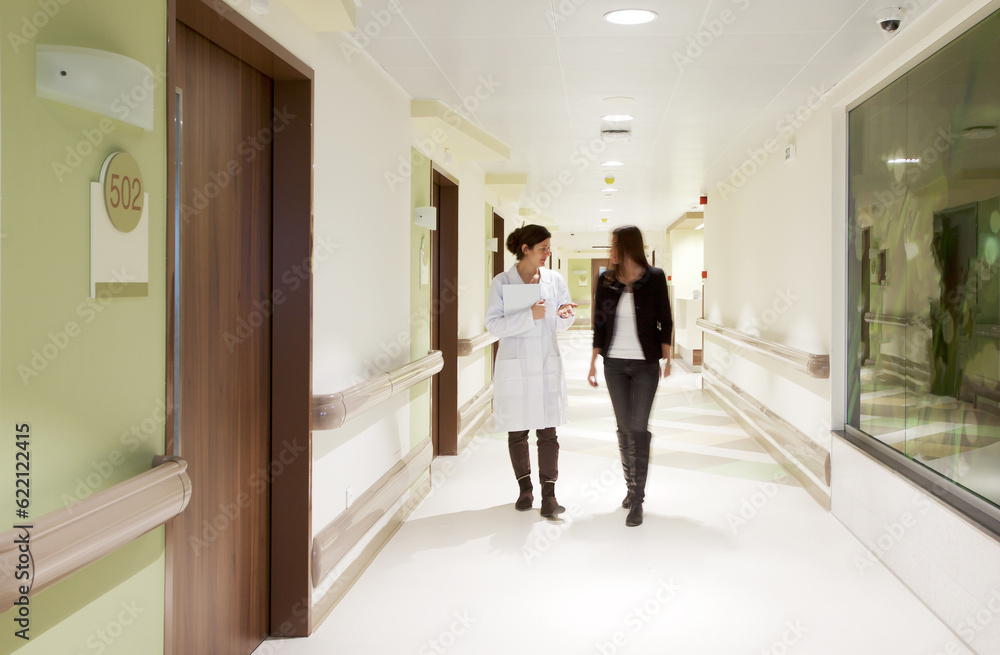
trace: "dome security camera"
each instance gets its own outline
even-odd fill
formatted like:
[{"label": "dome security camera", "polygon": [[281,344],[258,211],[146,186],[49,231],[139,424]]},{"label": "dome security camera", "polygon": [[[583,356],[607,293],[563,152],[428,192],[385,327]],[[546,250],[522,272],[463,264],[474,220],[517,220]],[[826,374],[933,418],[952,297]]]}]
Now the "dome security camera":
[{"label": "dome security camera", "polygon": [[895,7],[890,7],[878,11],[876,15],[876,21],[882,31],[890,34],[896,32],[900,27],[903,17],[903,12],[901,8]]}]

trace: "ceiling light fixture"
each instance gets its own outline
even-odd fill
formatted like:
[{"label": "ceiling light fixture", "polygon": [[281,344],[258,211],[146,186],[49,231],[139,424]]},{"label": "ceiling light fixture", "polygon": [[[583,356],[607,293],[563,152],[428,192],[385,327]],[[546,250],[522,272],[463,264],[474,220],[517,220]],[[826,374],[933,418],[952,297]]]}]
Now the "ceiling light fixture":
[{"label": "ceiling light fixture", "polygon": [[641,9],[624,9],[609,12],[604,15],[604,19],[611,23],[621,25],[636,25],[648,23],[656,19],[658,15],[653,11]]},{"label": "ceiling light fixture", "polygon": [[987,125],[985,126],[977,126],[969,127],[963,130],[962,135],[964,138],[977,140],[991,138],[997,135],[999,129],[994,125]]},{"label": "ceiling light fixture", "polygon": [[618,191],[618,190],[612,187],[610,187],[602,189],[602,192],[607,193],[614,193]]},{"label": "ceiling light fixture", "polygon": [[693,229],[695,230],[700,230],[704,228],[704,223],[702,223],[700,224]]},{"label": "ceiling light fixture", "polygon": [[614,167],[623,166],[624,164],[623,162],[615,160],[611,160],[611,161],[602,162],[602,166],[610,167]]},{"label": "ceiling light fixture", "polygon": [[602,120],[610,122],[624,122],[633,120],[635,116],[628,114],[607,114],[602,116]]},{"label": "ceiling light fixture", "polygon": [[635,97],[619,96],[615,96],[611,97],[607,97],[602,100],[606,103],[615,104],[626,104],[631,103],[635,101]]},{"label": "ceiling light fixture", "polygon": [[889,164],[915,163],[920,163],[920,158],[894,158],[896,159],[891,159],[886,162]]}]

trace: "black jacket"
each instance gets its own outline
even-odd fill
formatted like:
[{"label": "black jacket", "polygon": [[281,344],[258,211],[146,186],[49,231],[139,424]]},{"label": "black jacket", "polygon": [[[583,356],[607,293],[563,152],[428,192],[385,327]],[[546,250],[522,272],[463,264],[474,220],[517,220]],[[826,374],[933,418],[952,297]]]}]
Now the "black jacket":
[{"label": "black jacket", "polygon": [[[672,318],[665,275],[661,269],[648,267],[645,273],[633,286],[638,338],[647,361],[658,361],[662,356],[662,345],[671,343],[672,327]],[[614,334],[617,306],[625,285],[611,278],[607,270],[598,280],[593,311],[593,347],[600,349],[602,356],[606,356]]]}]

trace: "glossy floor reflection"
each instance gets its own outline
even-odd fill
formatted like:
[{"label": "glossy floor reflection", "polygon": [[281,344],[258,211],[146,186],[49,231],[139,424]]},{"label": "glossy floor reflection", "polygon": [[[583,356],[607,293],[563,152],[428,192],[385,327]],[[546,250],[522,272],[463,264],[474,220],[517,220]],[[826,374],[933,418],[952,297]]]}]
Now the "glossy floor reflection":
[{"label": "glossy floor reflection", "polygon": [[[826,655],[921,655],[938,652],[963,655],[971,652],[842,526],[793,481],[700,389],[700,376],[679,371],[661,384],[652,420],[654,443],[643,526],[627,529],[620,503],[624,491],[610,405],[604,385],[594,391],[585,382],[590,350],[589,332],[570,333],[561,341],[569,380],[571,422],[559,430],[562,448],[557,496],[569,510],[560,521],[545,521],[535,510],[521,513],[512,509],[517,493],[503,435],[481,434],[472,442],[467,455],[434,462],[441,481],[381,553],[316,634],[307,639],[267,641],[257,652],[293,655],[364,654],[622,654],[733,655],[771,653]],[[454,472],[443,474],[450,460]]]},{"label": "glossy floor reflection", "polygon": [[984,409],[978,409],[971,403],[954,398],[910,390],[893,377],[866,367],[861,369],[861,430],[992,502],[1000,503],[1000,417],[996,409],[984,402]]}]

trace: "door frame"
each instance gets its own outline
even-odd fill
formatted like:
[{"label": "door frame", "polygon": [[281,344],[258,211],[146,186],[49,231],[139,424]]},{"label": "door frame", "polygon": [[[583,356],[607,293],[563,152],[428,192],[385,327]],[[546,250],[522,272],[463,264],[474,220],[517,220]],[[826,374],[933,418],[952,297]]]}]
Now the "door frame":
[{"label": "door frame", "polygon": [[[506,250],[505,237],[505,229],[504,218],[495,211],[493,211],[492,222],[492,236],[497,239],[497,251],[493,254],[492,277],[505,272],[505,254]],[[498,340],[492,344],[491,351],[492,351],[491,360],[491,371],[495,370],[495,363],[499,345]]]},{"label": "door frame", "polygon": [[[311,594],[310,557],[312,534],[311,526],[312,286],[312,189],[314,74],[311,68],[236,11],[211,0],[167,0],[168,49],[167,54],[167,189],[167,249],[166,404],[169,409],[166,430],[166,453],[173,454],[174,312],[174,221],[178,207],[173,191],[176,187],[176,109],[173,101],[176,87],[176,26],[179,21],[274,80],[274,105],[296,116],[273,138],[272,225],[281,227],[272,234],[272,293],[283,291],[283,301],[272,303],[271,358],[271,470],[265,473],[270,482],[270,635],[302,638],[310,633]],[[175,536],[168,522],[166,528],[165,619],[164,652],[173,654],[173,554]],[[284,272],[295,269],[299,283],[294,293],[281,278]]]},{"label": "door frame", "polygon": [[[432,163],[432,200],[437,203],[437,229],[432,232],[432,348],[442,351],[444,367],[435,378],[432,396],[432,436],[434,455],[458,455],[458,300],[459,188],[458,181],[436,165]],[[440,196],[434,193],[434,185],[440,187]]]}]

